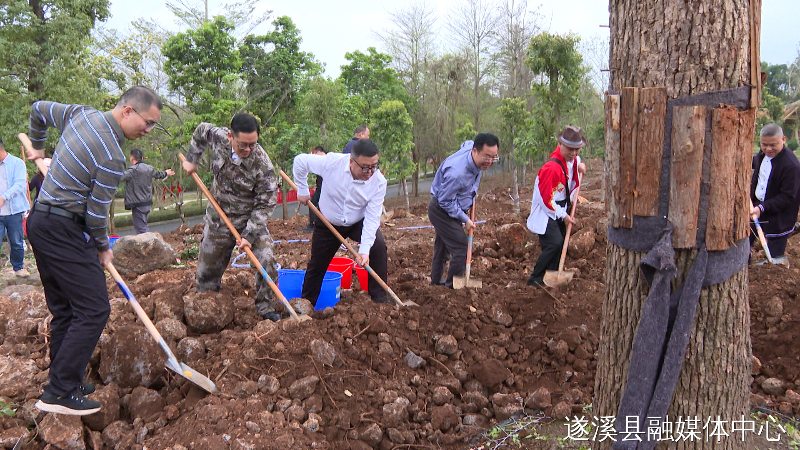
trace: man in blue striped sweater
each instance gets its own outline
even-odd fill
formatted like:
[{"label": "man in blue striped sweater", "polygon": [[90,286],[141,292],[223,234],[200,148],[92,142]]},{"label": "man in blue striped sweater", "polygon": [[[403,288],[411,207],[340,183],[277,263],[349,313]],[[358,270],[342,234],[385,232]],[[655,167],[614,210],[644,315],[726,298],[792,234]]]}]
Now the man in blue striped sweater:
[{"label": "man in blue striped sweater", "polygon": [[154,128],[161,116],[162,103],[157,94],[147,87],[137,86],[126,91],[112,110],[104,113],[88,106],[63,104],[46,101],[35,102],[31,107],[29,133],[34,149],[27,152],[27,157],[33,161],[44,157],[43,151],[48,127],[58,128],[61,132],[50,167],[28,222],[28,234],[44,289],[48,307],[53,316],[51,327],[49,383],[35,406],[41,410],[59,414],[86,415],[99,411],[102,404],[85,398],[95,387],[83,381],[86,367],[109,316],[110,308],[103,266],[114,259],[106,231],[108,211],[125,168],[125,159],[121,146],[127,138],[132,140],[145,136]]}]

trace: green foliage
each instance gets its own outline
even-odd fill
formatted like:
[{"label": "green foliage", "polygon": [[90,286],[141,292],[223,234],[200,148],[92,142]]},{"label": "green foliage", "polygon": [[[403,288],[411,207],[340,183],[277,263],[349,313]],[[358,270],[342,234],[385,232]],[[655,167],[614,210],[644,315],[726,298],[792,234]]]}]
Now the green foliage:
[{"label": "green foliage", "polygon": [[798,88],[800,82],[800,56],[794,63],[789,65],[785,64],[770,64],[766,62],[762,62],[762,71],[767,73],[767,80],[764,86],[765,90],[768,88],[772,95],[787,103],[800,99],[800,92]]},{"label": "green foliage", "polygon": [[531,117],[526,108],[526,100],[522,98],[504,98],[498,108],[498,112],[501,118],[501,142],[506,142],[510,143],[508,153],[517,164],[523,164],[527,161],[528,156],[526,151],[527,147],[521,146],[517,146],[517,138],[524,135],[531,124]]},{"label": "green foliage", "polygon": [[459,144],[465,142],[463,141],[471,140],[475,137],[477,133],[474,127],[472,122],[465,122],[463,126],[455,131],[455,136]]},{"label": "green foliage", "polygon": [[797,139],[792,139],[788,141],[787,142],[787,147],[793,151],[796,151],[800,146],[800,141],[799,143]]},{"label": "green foliage", "polygon": [[762,105],[759,109],[759,113],[756,120],[756,131],[758,131],[765,125],[769,123],[775,123],[779,125],[783,125],[783,117],[785,105],[786,103],[772,93],[768,86],[764,86],[762,90]]},{"label": "green foliage", "polygon": [[368,54],[358,51],[345,53],[345,58],[351,63],[341,66],[340,79],[350,94],[360,96],[364,100],[365,106],[363,117],[367,119],[371,119],[371,112],[387,100],[399,100],[407,106],[411,104],[411,100],[408,94],[394,69],[389,67],[392,61],[391,56],[379,52],[373,47],[369,47]]},{"label": "green foliage", "polygon": [[313,145],[321,145],[330,150],[341,148],[346,141],[352,131],[338,130],[343,121],[343,106],[346,99],[346,93],[341,83],[320,77],[315,77],[307,82],[305,91],[300,102],[300,110],[302,119],[317,130],[310,139],[314,141]]},{"label": "green foliage", "polygon": [[372,120],[373,130],[370,137],[378,146],[381,152],[382,166],[381,171],[388,177],[404,178],[409,176],[416,170],[416,165],[412,159],[411,151],[413,147],[413,137],[412,133],[413,123],[403,103],[397,100],[383,102],[381,106],[373,111]]},{"label": "green foliage", "polygon": [[16,410],[12,404],[7,403],[3,401],[0,401],[0,418],[11,418],[15,416]]},{"label": "green foliage", "polygon": [[169,77],[169,87],[183,96],[194,114],[199,116],[200,120],[212,123],[228,123],[233,112],[238,110],[243,105],[234,93],[240,82],[239,73],[242,63],[232,35],[233,25],[220,15],[196,30],[192,30],[170,37],[163,46],[162,52],[166,58],[164,70]]}]

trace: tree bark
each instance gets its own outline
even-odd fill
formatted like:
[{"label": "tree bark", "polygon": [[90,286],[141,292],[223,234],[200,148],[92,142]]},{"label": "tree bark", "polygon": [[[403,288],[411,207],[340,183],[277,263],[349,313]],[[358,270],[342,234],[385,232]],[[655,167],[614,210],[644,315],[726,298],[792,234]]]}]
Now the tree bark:
[{"label": "tree bark", "polygon": [[[628,87],[644,88],[665,87],[668,99],[751,85],[751,63],[760,73],[757,34],[751,34],[751,16],[757,22],[760,15],[760,0],[700,0],[692,2],[663,2],[659,0],[610,0],[611,51],[610,56],[611,86],[617,93]],[[749,417],[749,394],[751,360],[748,274],[746,267],[727,281],[702,289],[686,354],[668,414],[669,421],[681,417],[698,417],[701,421],[701,432],[706,419],[739,420]],[[606,284],[594,400],[596,417],[617,415],[627,379],[633,341],[649,289],[637,266],[645,254],[620,247],[609,242],[607,247]],[[657,449],[737,449],[752,448],[750,443],[728,437],[719,442],[702,439],[694,441],[661,442]],[[697,255],[697,249],[676,249],[675,261],[678,268],[678,278],[673,281],[673,289],[680,284]],[[606,202],[619,187],[613,184],[608,187]],[[607,440],[596,446],[601,449],[611,448],[611,442]],[[606,126],[613,122],[606,109]],[[755,47],[755,58],[751,52],[751,45]],[[649,176],[638,171],[635,176]]]}]

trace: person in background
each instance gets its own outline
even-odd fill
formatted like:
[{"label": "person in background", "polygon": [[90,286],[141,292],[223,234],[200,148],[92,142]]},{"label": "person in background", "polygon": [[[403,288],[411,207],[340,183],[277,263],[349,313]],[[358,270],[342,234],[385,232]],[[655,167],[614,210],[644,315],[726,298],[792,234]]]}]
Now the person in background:
[{"label": "person in background", "polygon": [[30,203],[26,196],[27,173],[25,163],[19,158],[7,152],[1,139],[0,142],[0,242],[4,234],[9,244],[10,261],[16,277],[30,277],[29,271],[24,268],[24,245],[23,216],[30,208]]},{"label": "person in background", "polygon": [[356,127],[354,132],[354,136],[346,145],[342,152],[342,153],[346,154],[350,154],[352,150],[354,144],[360,139],[369,139],[370,133],[369,128],[365,125],[360,125]]},{"label": "person in background", "polygon": [[[319,208],[319,201],[321,193],[323,177],[318,175],[316,177],[316,187],[310,201],[315,207]],[[313,232],[316,221],[319,220],[314,212],[309,207],[309,225],[303,228],[303,232]],[[324,147],[320,146],[314,146],[311,153],[313,155],[324,156],[329,152]]]},{"label": "person in background", "polygon": [[[307,205],[310,200],[307,178],[310,172],[325,177],[325,189],[320,198],[320,211],[343,237],[352,239],[360,243],[356,262],[363,267],[368,265],[386,282],[388,261],[385,241],[379,229],[381,209],[385,197],[387,181],[379,169],[379,154],[377,145],[369,139],[360,139],[356,143],[351,154],[331,153],[324,156],[302,154],[295,157],[293,167],[294,180],[298,188],[298,201]],[[302,296],[316,306],[326,269],[342,243],[321,221],[317,221],[312,235],[311,254],[302,289]],[[379,303],[390,303],[385,291],[373,278],[369,279],[368,292],[373,301]]]},{"label": "person in background", "polygon": [[123,93],[113,110],[104,113],[83,105],[70,105],[38,100],[31,107],[29,133],[33,148],[27,151],[27,158],[34,163],[44,157],[42,150],[50,127],[57,128],[61,134],[39,195],[28,220],[28,236],[36,260],[48,307],[53,316],[51,321],[49,382],[35,407],[46,412],[74,415],[87,415],[99,411],[102,405],[85,397],[96,389],[92,384],[83,382],[87,366],[110,314],[110,307],[104,267],[114,259],[106,231],[109,208],[125,168],[125,156],[121,147],[127,139],[133,140],[146,136],[158,123],[161,117],[162,102],[154,91],[144,86],[136,86]]},{"label": "person in background", "polygon": [[[431,199],[428,206],[428,216],[435,230],[435,235],[431,274],[431,284],[453,287],[453,277],[465,275],[468,240],[467,233],[475,226],[468,214],[478,190],[483,172],[489,168],[498,160],[499,140],[495,135],[488,133],[479,133],[474,139],[462,143],[460,149],[445,159],[436,172],[431,188]],[[443,278],[445,265],[450,259],[450,265],[446,278]]]},{"label": "person in background", "polygon": [[579,127],[575,126],[567,126],[558,137],[558,145],[537,174],[533,194],[531,212],[527,221],[528,229],[539,236],[541,253],[526,284],[542,290],[546,270],[557,270],[565,238],[567,223],[576,223],[575,217],[569,216],[570,204],[578,199],[570,198],[579,184],[579,174],[584,174],[586,169],[579,156],[580,151],[587,143]]},{"label": "person in background", "polygon": [[173,170],[158,171],[148,164],[143,162],[144,159],[142,150],[135,148],[130,151],[130,159],[131,165],[123,174],[121,181],[126,182],[125,195],[125,210],[131,210],[133,224],[137,234],[149,232],[148,223],[147,223],[152,203],[152,179],[164,179],[175,174]]},{"label": "person in background", "polygon": [[[36,191],[33,195],[31,203],[35,202],[38,197],[42,185],[45,177],[41,171],[37,170],[37,173],[32,177],[28,183],[29,189],[31,192]],[[44,164],[49,170],[52,160],[51,158],[44,158],[43,161]]]},{"label": "person in background", "polygon": [[[800,163],[792,151],[785,146],[786,138],[781,127],[772,123],[764,126],[760,132],[760,151],[753,157],[750,196],[753,206],[750,214],[759,220],[767,241],[767,245],[774,264],[782,264],[788,267],[789,261],[785,253],[788,237],[793,233],[800,206]],[[755,224],[752,223],[751,243],[754,242],[756,234]],[[767,259],[753,264],[760,265],[765,264]]]}]

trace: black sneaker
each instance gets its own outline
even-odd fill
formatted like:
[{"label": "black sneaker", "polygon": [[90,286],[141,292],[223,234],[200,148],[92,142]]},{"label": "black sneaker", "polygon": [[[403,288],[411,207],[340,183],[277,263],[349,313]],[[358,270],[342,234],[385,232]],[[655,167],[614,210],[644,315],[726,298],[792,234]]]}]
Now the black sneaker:
[{"label": "black sneaker", "polygon": [[45,390],[39,400],[34,406],[41,411],[60,414],[82,416],[97,413],[101,408],[101,403],[91,400],[81,394],[81,387],[73,391],[70,395],[59,397],[47,390]]},{"label": "black sneaker", "polygon": [[261,314],[262,318],[266,320],[270,320],[274,322],[281,320],[281,315],[276,312],[271,312],[267,313]]}]

